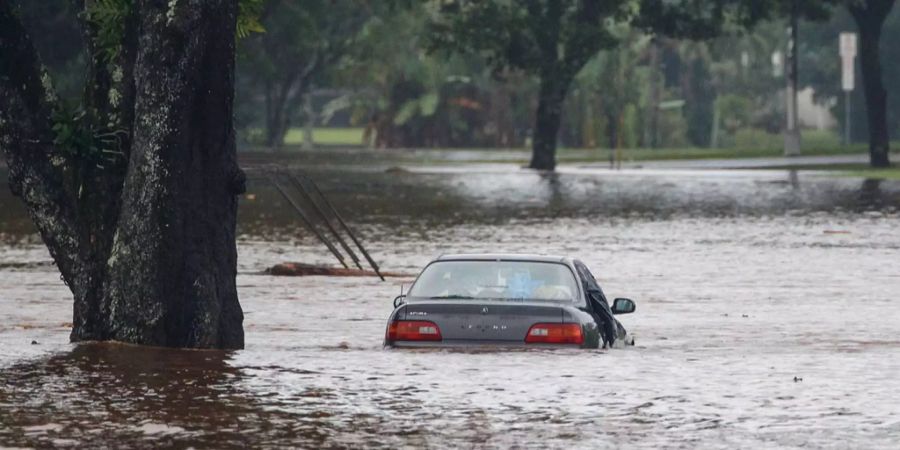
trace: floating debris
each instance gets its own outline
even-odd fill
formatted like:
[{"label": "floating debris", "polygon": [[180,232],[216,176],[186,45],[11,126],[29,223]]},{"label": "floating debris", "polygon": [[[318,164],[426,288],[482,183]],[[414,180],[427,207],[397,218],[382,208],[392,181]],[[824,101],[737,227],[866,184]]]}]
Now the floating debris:
[{"label": "floating debris", "polygon": [[[278,264],[266,270],[267,274],[279,276],[325,276],[348,277],[362,277],[377,276],[374,271],[361,269],[345,268],[323,266],[301,263],[296,263],[289,262]],[[416,275],[402,273],[390,272],[381,272],[382,276],[395,278],[406,277],[413,277]]]}]

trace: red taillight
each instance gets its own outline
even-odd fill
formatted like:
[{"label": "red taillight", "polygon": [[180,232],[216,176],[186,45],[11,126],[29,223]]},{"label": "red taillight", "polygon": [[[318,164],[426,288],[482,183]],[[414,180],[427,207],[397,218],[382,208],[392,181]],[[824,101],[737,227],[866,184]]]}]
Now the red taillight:
[{"label": "red taillight", "polygon": [[396,321],[389,324],[387,335],[387,341],[442,341],[442,336],[439,328],[435,323],[428,321]]},{"label": "red taillight", "polygon": [[582,329],[580,324],[562,324],[540,323],[532,326],[527,333],[525,340],[526,343],[568,344],[582,344],[584,340]]}]

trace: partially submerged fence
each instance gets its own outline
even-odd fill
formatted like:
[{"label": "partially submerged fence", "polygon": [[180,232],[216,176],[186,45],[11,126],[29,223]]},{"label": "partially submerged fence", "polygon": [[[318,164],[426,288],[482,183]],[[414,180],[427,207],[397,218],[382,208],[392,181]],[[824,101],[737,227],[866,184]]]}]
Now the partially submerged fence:
[{"label": "partially submerged fence", "polygon": [[335,257],[343,267],[349,269],[348,259],[360,270],[365,270],[356,251],[360,253],[367,263],[381,280],[385,279],[378,266],[357,236],[314,180],[299,171],[276,168],[255,168],[251,173],[251,179],[271,184],[295,211],[303,224]]}]

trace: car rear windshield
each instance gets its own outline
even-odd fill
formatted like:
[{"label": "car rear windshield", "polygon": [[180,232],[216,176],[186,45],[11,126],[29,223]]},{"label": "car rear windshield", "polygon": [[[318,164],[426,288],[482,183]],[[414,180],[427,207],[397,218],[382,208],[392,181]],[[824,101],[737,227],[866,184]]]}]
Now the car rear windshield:
[{"label": "car rear windshield", "polygon": [[431,264],[423,271],[408,294],[410,297],[436,299],[456,299],[463,300],[472,299],[529,300],[572,302],[578,297],[579,293],[574,275],[568,266],[560,263],[528,261],[438,261]]}]

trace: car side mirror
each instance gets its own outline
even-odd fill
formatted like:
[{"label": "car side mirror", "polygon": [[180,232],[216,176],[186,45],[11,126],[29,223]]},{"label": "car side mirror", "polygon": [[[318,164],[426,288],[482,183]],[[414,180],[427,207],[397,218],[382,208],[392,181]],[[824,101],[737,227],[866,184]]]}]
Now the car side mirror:
[{"label": "car side mirror", "polygon": [[623,298],[616,298],[611,309],[613,314],[617,315],[622,314],[629,314],[634,312],[636,308],[635,303],[631,299]]},{"label": "car side mirror", "polygon": [[406,295],[401,294],[396,297],[393,302],[393,306],[396,308],[406,303],[405,299]]}]

